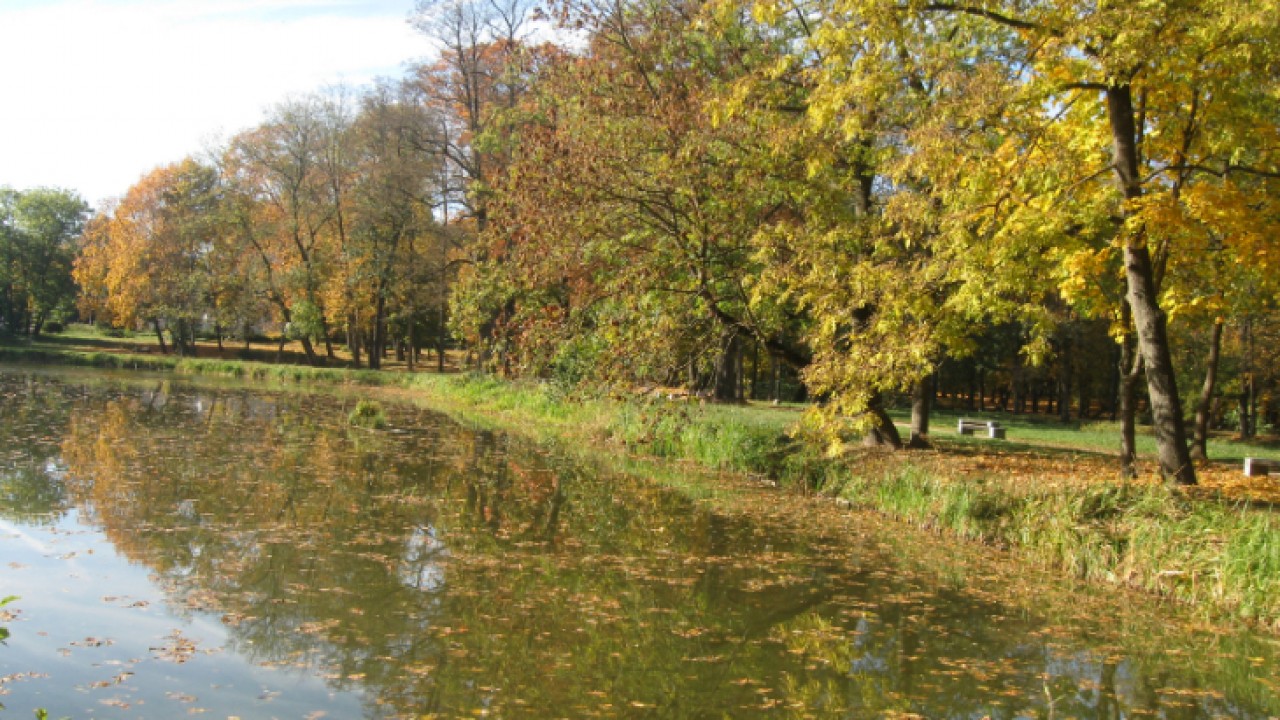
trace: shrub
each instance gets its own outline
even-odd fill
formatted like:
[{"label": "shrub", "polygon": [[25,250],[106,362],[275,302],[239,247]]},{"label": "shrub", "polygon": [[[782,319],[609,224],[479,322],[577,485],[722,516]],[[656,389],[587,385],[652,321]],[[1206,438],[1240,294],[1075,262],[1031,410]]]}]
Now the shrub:
[{"label": "shrub", "polygon": [[387,421],[384,411],[380,403],[370,400],[360,400],[348,417],[348,425],[373,429],[381,429],[386,427]]}]

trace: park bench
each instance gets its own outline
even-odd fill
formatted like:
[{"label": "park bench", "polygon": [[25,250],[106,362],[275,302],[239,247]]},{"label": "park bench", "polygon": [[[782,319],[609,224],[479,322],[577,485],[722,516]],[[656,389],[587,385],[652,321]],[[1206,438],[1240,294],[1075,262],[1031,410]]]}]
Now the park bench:
[{"label": "park bench", "polygon": [[1276,471],[1280,471],[1280,461],[1258,458],[1252,458],[1246,457],[1244,461],[1244,473],[1246,477],[1264,476]]},{"label": "park bench", "polygon": [[1006,429],[1001,426],[999,422],[995,421],[987,421],[973,420],[961,418],[958,424],[958,433],[961,435],[971,435],[976,431],[980,430],[985,431],[988,438],[995,439],[1006,439]]}]

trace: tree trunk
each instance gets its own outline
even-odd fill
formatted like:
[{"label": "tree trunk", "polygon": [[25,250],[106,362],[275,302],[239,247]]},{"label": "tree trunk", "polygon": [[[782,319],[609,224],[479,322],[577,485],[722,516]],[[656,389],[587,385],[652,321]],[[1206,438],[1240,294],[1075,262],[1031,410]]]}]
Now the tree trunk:
[{"label": "tree trunk", "polygon": [[902,449],[903,445],[899,432],[884,407],[883,398],[877,391],[872,397],[869,403],[867,412],[872,416],[874,422],[865,439],[865,444],[872,446],[888,446],[896,450]]},{"label": "tree trunk", "polygon": [[1238,397],[1239,435],[1244,440],[1252,439],[1255,434],[1255,428],[1251,414],[1252,378],[1247,375],[1242,379],[1242,389]]},{"label": "tree trunk", "polygon": [[442,304],[440,308],[439,317],[439,325],[436,339],[437,361],[437,371],[444,374],[446,367],[446,349],[448,333],[447,326],[447,305]]},{"label": "tree trunk", "polygon": [[752,369],[750,381],[750,387],[749,398],[753,400],[760,400],[760,349],[758,341],[752,341]]},{"label": "tree trunk", "polygon": [[1077,417],[1082,421],[1086,419],[1090,416],[1091,412],[1092,399],[1091,394],[1092,384],[1092,377],[1087,377],[1084,372],[1085,368],[1081,367],[1081,372],[1076,373],[1077,403]]},{"label": "tree trunk", "polygon": [[1013,410],[1014,414],[1021,414],[1025,412],[1026,396],[1026,391],[1024,377],[1024,367],[1021,352],[1015,354],[1013,362],[1012,376]]},{"label": "tree trunk", "polygon": [[1114,422],[1119,419],[1119,401],[1123,376],[1126,371],[1124,367],[1125,361],[1123,346],[1117,346],[1114,351],[1111,376],[1109,384],[1109,410],[1110,420]]},{"label": "tree trunk", "polygon": [[355,315],[349,315],[347,323],[347,341],[348,349],[351,354],[353,367],[356,369],[361,369],[361,338]]},{"label": "tree trunk", "polygon": [[1252,415],[1252,400],[1254,379],[1253,368],[1251,321],[1246,317],[1241,327],[1241,346],[1243,358],[1243,371],[1241,375],[1241,391],[1238,398],[1239,436],[1243,439],[1250,439],[1254,437],[1256,427]]},{"label": "tree trunk", "polygon": [[408,325],[407,334],[408,334],[407,341],[407,371],[413,372],[416,366],[417,352],[414,328],[414,324],[411,320]]},{"label": "tree trunk", "polygon": [[178,320],[173,323],[171,331],[171,344],[177,356],[182,357],[186,355],[186,349],[184,333],[184,321]]},{"label": "tree trunk", "polygon": [[159,345],[160,350],[162,354],[167,354],[168,350],[163,336],[163,332],[160,326],[158,319],[153,319],[152,323]]},{"label": "tree trunk", "polygon": [[735,357],[736,396],[735,401],[739,403],[746,403],[745,386],[745,353],[743,350],[741,341],[739,341]]},{"label": "tree trunk", "polygon": [[368,348],[368,364],[370,369],[381,370],[386,340],[385,319],[385,299],[380,292],[375,304],[374,333],[371,344]]},{"label": "tree trunk", "polygon": [[[1139,348],[1144,360],[1158,455],[1162,473],[1179,484],[1192,485],[1196,483],[1195,468],[1191,461],[1167,334],[1166,317],[1159,305],[1155,276],[1148,240],[1140,229],[1125,241],[1123,259],[1127,285],[1127,295],[1134,320]],[[1113,142],[1113,168],[1126,202],[1142,197],[1135,119],[1131,86],[1122,83],[1110,86],[1106,92],[1106,102]]]},{"label": "tree trunk", "polygon": [[1131,314],[1126,300],[1122,309],[1122,321],[1126,329],[1121,343],[1118,367],[1119,385],[1117,402],[1119,409],[1121,428],[1121,444],[1120,461],[1122,478],[1133,478],[1137,476],[1136,461],[1136,439],[1137,383],[1140,377],[1142,366],[1142,359],[1136,348],[1136,340],[1131,329]]},{"label": "tree trunk", "polygon": [[968,411],[973,412],[976,408],[977,382],[977,372],[976,368],[971,368],[969,374],[968,395],[965,406]]},{"label": "tree trunk", "polygon": [[319,359],[315,352],[315,350],[310,338],[304,335],[300,340],[302,346],[306,357],[309,364],[314,366],[319,365]]},{"label": "tree trunk", "polygon": [[336,359],[336,357],[330,336],[330,329],[326,319],[322,316],[320,320],[321,324],[321,329],[324,341],[326,352],[326,358],[331,361]]},{"label": "tree trunk", "polygon": [[722,334],[721,350],[716,361],[713,394],[715,400],[721,402],[734,402],[737,398],[738,380],[736,371],[741,367],[737,361],[740,350],[740,344],[738,334],[735,329],[730,328]]},{"label": "tree trunk", "polygon": [[1058,420],[1065,425],[1071,422],[1071,412],[1070,407],[1073,376],[1073,340],[1069,328],[1064,334],[1060,363],[1060,371],[1058,375],[1059,392],[1058,397]]},{"label": "tree trunk", "polygon": [[1125,262],[1129,285],[1129,296],[1136,327],[1139,347],[1145,364],[1149,398],[1157,444],[1157,451],[1163,475],[1181,484],[1196,485],[1195,472],[1188,449],[1184,423],[1168,341],[1165,315],[1158,305],[1152,276],[1150,255],[1145,245],[1137,246],[1131,244],[1125,248]]},{"label": "tree trunk", "polygon": [[1211,406],[1216,383],[1217,372],[1219,363],[1223,323],[1215,322],[1213,327],[1204,383],[1197,404],[1192,444],[1190,454],[1193,460],[1207,460],[1207,439]]},{"label": "tree trunk", "polygon": [[910,435],[907,447],[915,449],[928,448],[929,419],[932,394],[933,375],[927,375],[916,382],[913,389]]}]

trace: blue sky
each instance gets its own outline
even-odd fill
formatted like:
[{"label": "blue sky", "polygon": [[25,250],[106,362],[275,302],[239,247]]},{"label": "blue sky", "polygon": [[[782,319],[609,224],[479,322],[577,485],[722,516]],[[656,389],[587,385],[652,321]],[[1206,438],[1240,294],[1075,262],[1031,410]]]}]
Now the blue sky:
[{"label": "blue sky", "polygon": [[152,168],[198,153],[237,132],[257,124],[271,105],[288,97],[339,84],[362,85],[379,76],[399,77],[405,64],[430,54],[430,43],[407,24],[414,0],[4,0],[0,2],[0,184],[20,189],[47,185],[75,190],[92,203],[120,195]]}]

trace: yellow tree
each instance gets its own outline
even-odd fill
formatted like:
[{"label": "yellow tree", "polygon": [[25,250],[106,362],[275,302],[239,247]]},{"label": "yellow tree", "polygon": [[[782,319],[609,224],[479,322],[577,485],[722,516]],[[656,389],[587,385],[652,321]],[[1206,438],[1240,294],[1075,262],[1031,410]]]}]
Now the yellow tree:
[{"label": "yellow tree", "polygon": [[[953,147],[918,135],[919,130],[961,99],[986,94],[991,79],[982,74],[960,72],[962,53],[948,49],[940,40],[960,34],[979,42],[963,23],[906,22],[895,12],[846,2],[761,0],[746,15],[736,2],[715,5],[719,26],[732,34],[742,24],[756,40],[751,46],[772,49],[726,87],[714,105],[719,114],[748,124],[760,135],[767,150],[753,154],[753,171],[773,181],[793,209],[762,224],[752,238],[761,275],[753,290],[756,298],[782,298],[808,320],[798,328],[813,357],[802,375],[811,390],[826,400],[809,413],[820,435],[842,447],[842,430],[850,421],[893,445],[897,436],[883,406],[883,397],[911,388],[919,389],[944,351],[959,356],[974,349],[970,337],[981,324],[1020,316],[1037,298],[1022,277],[987,285],[982,293],[966,287],[967,276],[939,248],[941,216],[933,176],[947,167],[927,168],[916,161],[930,147]],[[927,406],[920,391],[913,408],[911,445],[923,444],[927,428]],[[963,141],[984,144],[988,139],[974,136]]]},{"label": "yellow tree", "polygon": [[[1259,214],[1280,173],[1275,36],[1280,35],[1280,11],[1272,4],[1218,1],[1168,0],[1150,3],[1080,3],[1069,0],[1011,3],[925,2],[898,6],[909,14],[930,17],[969,17],[1002,33],[1002,47],[1015,48],[1015,90],[1006,111],[1020,115],[1025,132],[1010,132],[988,157],[1007,177],[993,179],[991,201],[969,211],[993,226],[1021,225],[1024,230],[1050,227],[1065,238],[1086,224],[1071,220],[1081,210],[1093,219],[1102,211],[1114,228],[1112,236],[1124,280],[1125,296],[1145,369],[1162,473],[1180,483],[1195,483],[1168,337],[1168,301],[1161,297],[1162,282],[1173,264],[1198,261],[1179,241],[1189,217],[1225,236],[1239,236],[1208,208],[1233,207],[1243,212],[1230,222],[1256,226],[1263,221]],[[1007,64],[1010,56],[991,52],[986,62]]]},{"label": "yellow tree", "polygon": [[121,328],[147,322],[154,328],[162,350],[166,349],[162,330],[170,331],[177,353],[193,352],[195,327],[210,309],[209,285],[211,269],[207,263],[218,231],[220,192],[217,170],[189,158],[184,161],[156,169],[137,182],[117,204],[95,217],[88,225],[74,272],[77,282],[86,290],[82,300]]},{"label": "yellow tree", "polygon": [[259,275],[267,280],[268,294],[284,322],[294,330],[310,362],[319,362],[312,340],[323,339],[331,357],[324,289],[330,283],[341,250],[347,167],[334,152],[347,128],[347,119],[333,110],[332,103],[317,95],[286,101],[275,108],[263,124],[234,138],[224,158],[225,171],[240,199],[242,241],[257,263]]}]

